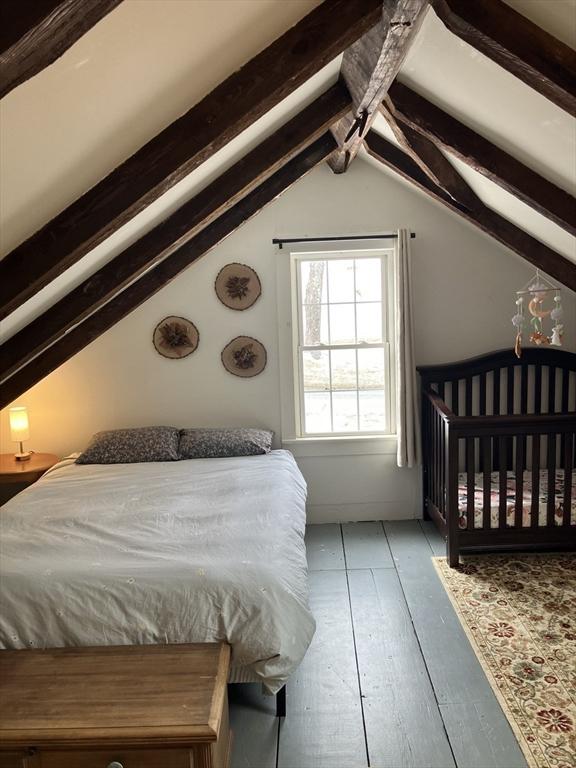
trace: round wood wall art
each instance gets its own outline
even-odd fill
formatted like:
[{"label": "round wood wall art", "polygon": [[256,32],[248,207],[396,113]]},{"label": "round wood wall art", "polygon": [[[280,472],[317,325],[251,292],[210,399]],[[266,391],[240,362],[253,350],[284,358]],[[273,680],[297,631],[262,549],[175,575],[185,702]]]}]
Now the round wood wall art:
[{"label": "round wood wall art", "polygon": [[238,263],[231,263],[222,268],[218,274],[215,283],[215,290],[219,299],[225,306],[238,311],[246,310],[256,302],[261,294],[261,284],[258,275],[251,267]]},{"label": "round wood wall art", "polygon": [[181,359],[191,354],[197,349],[199,342],[199,333],[195,325],[190,321],[185,318],[177,316],[168,316],[158,323],[154,331],[153,338],[154,345],[158,353],[163,356],[172,359]]},{"label": "round wood wall art", "polygon": [[266,368],[267,356],[266,350],[262,343],[252,337],[244,336],[239,336],[232,340],[224,349],[221,354],[222,363],[227,370],[234,375],[245,378],[253,377],[259,375]]}]

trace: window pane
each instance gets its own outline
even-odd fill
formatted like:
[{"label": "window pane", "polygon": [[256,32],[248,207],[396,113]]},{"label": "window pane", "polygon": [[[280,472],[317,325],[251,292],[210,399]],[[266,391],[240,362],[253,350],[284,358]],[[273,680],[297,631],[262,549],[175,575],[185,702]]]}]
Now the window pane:
[{"label": "window pane", "polygon": [[385,360],[384,349],[358,349],[358,383],[359,389],[366,390],[372,389],[376,390],[380,389],[384,386]]},{"label": "window pane", "polygon": [[382,263],[380,258],[364,258],[356,260],[356,299],[358,302],[367,301],[381,301],[381,265]]},{"label": "window pane", "polygon": [[386,402],[384,390],[373,390],[369,391],[359,391],[360,431],[383,431],[386,427]]},{"label": "window pane", "polygon": [[348,302],[354,302],[354,260],[350,259],[333,259],[328,262],[329,284],[329,303]]},{"label": "window pane", "polygon": [[328,305],[317,305],[304,305],[302,308],[302,343],[306,346],[311,346],[319,344],[329,344],[328,323]]},{"label": "window pane", "polygon": [[308,433],[328,433],[332,431],[331,425],[330,402],[330,393],[305,393],[304,397],[305,417],[305,431]]},{"label": "window pane", "polygon": [[300,301],[304,304],[319,304],[328,302],[327,287],[327,265],[325,261],[304,261],[300,262],[301,276],[301,296]]},{"label": "window pane", "polygon": [[358,431],[357,404],[357,391],[333,392],[333,423],[335,432],[353,432]]},{"label": "window pane", "polygon": [[382,336],[382,306],[380,302],[377,303],[357,304],[356,308],[357,330],[357,336],[358,342],[378,343],[383,341]]},{"label": "window pane", "polygon": [[355,329],[354,308],[354,304],[330,304],[329,308],[330,316],[330,342],[332,345],[339,344],[351,344],[355,343]]},{"label": "window pane", "polygon": [[331,357],[332,377],[332,390],[357,389],[356,366],[356,352],[353,348],[352,350],[332,350],[330,353]]},{"label": "window pane", "polygon": [[326,351],[307,351],[303,353],[303,382],[305,391],[328,391],[330,387],[329,362],[329,353]]}]

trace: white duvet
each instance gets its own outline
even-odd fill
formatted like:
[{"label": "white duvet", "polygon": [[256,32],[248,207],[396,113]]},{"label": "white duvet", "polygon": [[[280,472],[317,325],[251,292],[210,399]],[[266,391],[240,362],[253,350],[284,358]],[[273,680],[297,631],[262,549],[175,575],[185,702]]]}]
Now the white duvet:
[{"label": "white duvet", "polygon": [[308,607],[304,537],[306,485],[293,457],[284,450],[261,456],[122,465],[79,465],[65,461],[4,506],[0,515],[0,647],[17,649],[66,646],[226,641],[232,645],[233,666],[247,669],[272,692],[278,690],[303,658],[316,627]]}]

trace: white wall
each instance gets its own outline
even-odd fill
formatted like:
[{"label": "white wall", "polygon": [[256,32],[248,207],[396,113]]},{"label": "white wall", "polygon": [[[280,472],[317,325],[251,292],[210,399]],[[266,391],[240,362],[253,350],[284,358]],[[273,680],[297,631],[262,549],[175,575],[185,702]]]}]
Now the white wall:
[{"label": "white wall", "polygon": [[[334,176],[325,165],[316,170],[150,300],[15,402],[29,406],[32,438],[27,447],[62,454],[84,447],[93,432],[101,429],[149,424],[269,426],[279,433],[281,424],[279,359],[277,351],[276,264],[278,253],[271,243],[274,236],[330,235],[392,231],[403,225],[418,233],[413,243],[417,360],[420,364],[455,360],[513,344],[513,329],[509,321],[514,309],[514,292],[528,280],[533,270],[528,264],[400,180],[358,159],[346,175]],[[418,472],[397,468],[390,452],[356,456],[310,456],[298,458],[309,485],[310,517],[317,521],[409,517],[420,515]],[[263,296],[251,309],[241,313],[226,309],[217,299],[212,286],[218,270],[231,260],[246,263],[258,270],[263,286]],[[201,345],[192,356],[176,362],[159,357],[151,343],[152,331],[159,320],[170,313],[188,317],[199,327]],[[262,376],[244,381],[227,373],[220,364],[220,351],[230,339],[242,333],[259,338],[268,349],[268,365]],[[567,346],[575,350],[576,330],[574,294],[565,291]],[[0,417],[2,452],[11,451],[5,410]]]}]

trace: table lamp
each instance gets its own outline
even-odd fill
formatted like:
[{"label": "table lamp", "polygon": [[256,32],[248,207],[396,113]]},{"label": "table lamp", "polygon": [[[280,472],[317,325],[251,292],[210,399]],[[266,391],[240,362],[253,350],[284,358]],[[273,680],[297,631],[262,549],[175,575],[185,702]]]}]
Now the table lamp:
[{"label": "table lamp", "polygon": [[24,452],[22,442],[30,438],[29,431],[29,422],[27,408],[23,407],[14,407],[9,409],[9,415],[11,435],[12,441],[19,443],[20,448],[19,452],[15,453],[15,459],[18,461],[28,460],[33,452],[30,451]]}]

